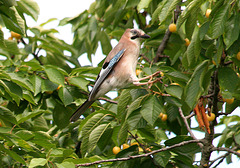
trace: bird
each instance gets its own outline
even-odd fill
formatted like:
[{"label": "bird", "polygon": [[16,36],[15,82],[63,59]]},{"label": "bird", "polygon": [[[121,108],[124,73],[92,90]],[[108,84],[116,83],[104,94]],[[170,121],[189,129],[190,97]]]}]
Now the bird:
[{"label": "bird", "polygon": [[150,38],[150,36],[146,34],[143,30],[139,29],[126,29],[119,41],[119,42],[109,53],[104,62],[101,70],[99,74],[91,91],[90,91],[88,99],[74,112],[70,119],[70,122],[73,122],[79,119],[80,116],[93,104],[95,100],[104,95],[108,92],[114,89],[124,88],[130,84],[139,85],[139,80],[136,75],[136,68],[140,51],[141,45],[141,40],[144,39]]}]

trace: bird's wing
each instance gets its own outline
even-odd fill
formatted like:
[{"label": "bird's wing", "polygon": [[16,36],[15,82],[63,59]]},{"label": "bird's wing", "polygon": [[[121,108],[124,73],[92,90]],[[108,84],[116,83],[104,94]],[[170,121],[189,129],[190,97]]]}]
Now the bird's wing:
[{"label": "bird's wing", "polygon": [[94,86],[90,94],[89,99],[91,100],[92,96],[93,98],[94,96],[98,90],[99,87],[109,74],[112,70],[115,65],[116,65],[123,55],[126,49],[123,49],[121,50],[108,62],[105,61],[105,62],[97,78]]}]

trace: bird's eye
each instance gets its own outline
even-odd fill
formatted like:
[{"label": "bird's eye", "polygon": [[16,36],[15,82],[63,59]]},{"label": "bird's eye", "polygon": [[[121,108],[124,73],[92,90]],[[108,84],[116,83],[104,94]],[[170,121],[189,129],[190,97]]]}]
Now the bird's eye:
[{"label": "bird's eye", "polygon": [[134,36],[135,35],[138,33],[136,30],[132,30],[131,32]]}]

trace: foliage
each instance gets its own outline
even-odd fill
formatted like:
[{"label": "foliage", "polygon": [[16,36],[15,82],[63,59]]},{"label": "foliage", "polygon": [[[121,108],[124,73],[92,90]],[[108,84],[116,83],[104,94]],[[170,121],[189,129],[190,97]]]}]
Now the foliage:
[{"label": "foliage", "polygon": [[[226,147],[236,151],[240,144],[240,117],[229,115],[239,106],[240,98],[240,89],[239,71],[240,61],[235,57],[240,50],[240,18],[239,14],[240,2],[227,0],[212,1],[202,0],[183,1],[177,0],[98,0],[91,4],[90,8],[75,17],[62,19],[59,23],[59,27],[71,23],[74,36],[73,44],[68,44],[55,36],[57,29],[45,29],[44,25],[52,20],[35,27],[27,27],[26,14],[36,20],[39,14],[39,8],[36,2],[29,0],[0,0],[0,24],[8,30],[19,34],[22,38],[12,36],[8,39],[4,39],[4,31],[0,29],[0,54],[4,59],[0,61],[0,115],[0,163],[1,167],[32,167],[43,166],[47,167],[72,168],[77,164],[109,159],[117,157],[127,157],[142,153],[136,145],[123,150],[114,157],[112,148],[126,143],[130,144],[137,141],[144,149],[155,150],[193,139],[188,134],[188,130],[178,110],[179,106],[186,116],[192,112],[201,96],[206,96],[208,100],[207,105],[212,105],[211,110],[216,115],[218,123],[214,120],[211,124],[212,128],[218,125],[225,125],[225,129],[213,138],[220,136],[218,147]],[[103,54],[107,55],[112,48],[111,43],[112,38],[119,40],[126,28],[131,28],[135,26],[143,30],[152,37],[145,41],[142,49],[138,67],[141,72],[138,77],[149,75],[157,71],[162,71],[161,83],[156,83],[149,87],[130,87],[118,91],[117,105],[110,101],[96,101],[80,120],[74,123],[69,123],[70,116],[87,98],[88,89],[96,78],[102,64],[97,67],[81,67],[77,59],[86,52],[90,61],[97,48],[101,46]],[[198,163],[193,159],[196,153],[202,152],[196,144],[189,144],[176,148],[155,154],[151,157],[145,157],[119,162],[103,163],[102,167],[197,167]],[[168,28],[172,21],[176,22],[177,32],[172,33],[158,62],[152,62],[158,53],[158,48]],[[221,97],[228,99],[235,98],[232,104],[224,104]],[[162,121],[158,116],[161,112],[168,115],[167,121]],[[209,18],[205,17],[205,13],[208,8],[213,9]],[[176,17],[176,6],[181,6],[182,12]],[[185,37],[191,41],[189,46],[185,46]],[[173,138],[167,137],[167,132],[173,133]],[[231,154],[225,156],[231,164]],[[197,128],[191,128],[200,131],[204,132]],[[105,96],[105,100],[110,99]]]}]

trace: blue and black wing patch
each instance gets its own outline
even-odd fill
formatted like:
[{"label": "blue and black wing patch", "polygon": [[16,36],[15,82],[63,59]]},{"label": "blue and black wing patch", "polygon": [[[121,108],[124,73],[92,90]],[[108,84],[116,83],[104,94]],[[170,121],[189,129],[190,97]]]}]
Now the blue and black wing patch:
[{"label": "blue and black wing patch", "polygon": [[109,74],[112,70],[114,67],[119,61],[123,55],[126,49],[123,49],[119,51],[109,62],[105,62],[97,78],[94,86],[90,94],[89,99],[90,101],[92,97],[94,94],[95,96],[95,94],[99,87]]}]

